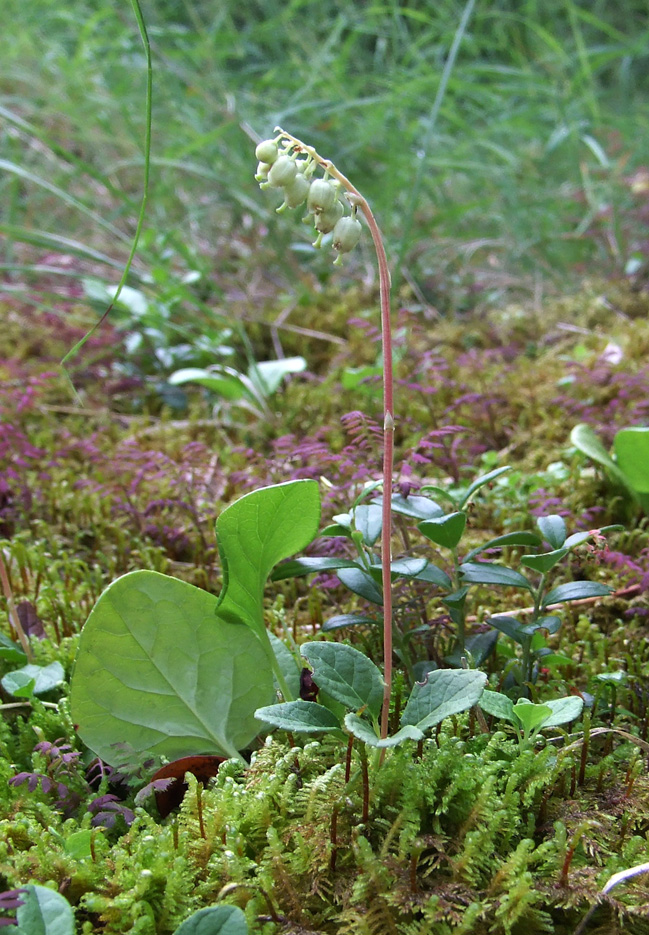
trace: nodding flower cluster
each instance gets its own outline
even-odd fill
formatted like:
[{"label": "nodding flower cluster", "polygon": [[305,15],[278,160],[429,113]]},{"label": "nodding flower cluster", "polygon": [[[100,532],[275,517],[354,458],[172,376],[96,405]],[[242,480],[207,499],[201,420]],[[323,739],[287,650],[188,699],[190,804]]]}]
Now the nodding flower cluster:
[{"label": "nodding flower cluster", "polygon": [[259,161],[255,178],[262,188],[282,189],[284,200],[277,210],[279,214],[289,208],[296,208],[306,202],[307,210],[306,223],[313,221],[317,236],[313,246],[320,247],[324,235],[332,232],[332,246],[338,255],[335,261],[336,266],[341,263],[343,254],[350,252],[359,242],[362,226],[356,216],[357,208],[352,206],[350,215],[345,214],[344,202],[340,199],[342,187],[340,183],[329,178],[326,169],[323,177],[313,177],[320,164],[311,155],[301,156],[301,152],[294,142],[281,136],[274,139],[263,140],[256,148],[255,153]]}]

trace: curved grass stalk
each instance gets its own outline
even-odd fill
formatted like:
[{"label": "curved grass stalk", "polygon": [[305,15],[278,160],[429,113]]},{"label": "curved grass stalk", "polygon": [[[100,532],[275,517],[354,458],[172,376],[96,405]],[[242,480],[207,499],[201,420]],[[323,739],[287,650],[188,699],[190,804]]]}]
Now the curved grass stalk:
[{"label": "curved grass stalk", "polygon": [[336,179],[346,191],[348,202],[363,214],[371,234],[377,259],[379,276],[383,369],[384,442],[383,449],[383,507],[381,545],[383,600],[383,642],[385,690],[381,716],[381,737],[386,738],[388,731],[389,711],[392,677],[392,623],[391,548],[392,515],[391,504],[393,465],[394,412],[394,390],[390,309],[391,279],[385,250],[380,230],[368,202],[360,192],[332,162],[320,156],[314,148],[304,143],[280,127],[276,127],[275,132],[291,143],[295,151],[303,153],[309,157],[330,176]]}]

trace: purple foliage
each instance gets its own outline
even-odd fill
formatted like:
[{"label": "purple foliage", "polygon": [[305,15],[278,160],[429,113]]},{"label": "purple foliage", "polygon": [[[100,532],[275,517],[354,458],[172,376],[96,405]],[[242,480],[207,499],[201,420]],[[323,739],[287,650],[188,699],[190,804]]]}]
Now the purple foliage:
[{"label": "purple foliage", "polygon": [[14,889],[0,893],[0,927],[5,927],[17,925],[16,920],[6,915],[7,912],[13,912],[25,902],[22,897],[24,889]]}]

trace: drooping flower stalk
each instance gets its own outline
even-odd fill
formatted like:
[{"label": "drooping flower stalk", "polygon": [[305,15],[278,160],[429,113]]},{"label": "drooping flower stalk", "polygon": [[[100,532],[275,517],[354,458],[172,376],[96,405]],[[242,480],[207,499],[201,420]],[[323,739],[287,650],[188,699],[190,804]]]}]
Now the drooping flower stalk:
[{"label": "drooping flower stalk", "polygon": [[[264,141],[257,150],[258,158],[263,161],[265,156],[270,155],[267,166],[257,170],[262,186],[282,187],[277,182],[278,170],[272,167],[287,155],[280,155],[278,147],[272,150],[272,144],[284,145],[293,157],[306,156],[306,165],[301,167],[305,175],[317,167],[324,171],[325,179],[332,178],[344,189],[346,199],[352,209],[352,217],[332,218],[333,246],[339,252],[338,263],[343,252],[348,252],[357,242],[360,231],[355,224],[356,213],[360,212],[364,217],[372,237],[378,265],[380,297],[383,368],[383,391],[384,429],[382,477],[383,492],[381,550],[383,603],[383,641],[385,690],[381,715],[381,737],[387,737],[392,678],[392,615],[391,560],[393,449],[394,425],[394,392],[390,306],[391,279],[381,233],[367,200],[349,180],[332,162],[320,156],[317,151],[280,127],[275,127],[277,137],[272,141]],[[327,232],[326,213],[332,209],[318,203],[313,209],[314,197],[306,203],[316,217],[316,228],[319,232],[318,245],[322,234]],[[316,179],[310,184],[313,195],[328,197],[323,180]],[[293,193],[294,183],[292,173],[285,194],[285,205]],[[281,162],[279,168],[286,172],[286,167]]]}]

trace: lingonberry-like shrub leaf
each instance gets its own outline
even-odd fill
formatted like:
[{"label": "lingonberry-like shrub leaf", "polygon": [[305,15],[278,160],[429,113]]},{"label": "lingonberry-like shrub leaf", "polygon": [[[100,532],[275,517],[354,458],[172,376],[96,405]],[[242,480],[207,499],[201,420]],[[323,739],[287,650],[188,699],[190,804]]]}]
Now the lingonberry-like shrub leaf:
[{"label": "lingonberry-like shrub leaf", "polygon": [[416,682],[401,718],[401,726],[414,725],[422,732],[435,726],[448,716],[467,710],[477,703],[481,696],[487,681],[486,673],[475,670],[437,670],[428,673],[423,683]]},{"label": "lingonberry-like shrub leaf", "polygon": [[384,690],[384,682],[380,671],[366,655],[350,646],[341,643],[329,642],[306,642],[301,647],[301,652],[313,669],[315,681],[319,687],[347,708],[354,711],[366,707],[372,716],[377,717],[381,709]]},{"label": "lingonberry-like shrub leaf", "polygon": [[225,581],[219,599],[189,584],[155,572],[135,571],[118,579],[103,592],[82,631],[71,685],[71,712],[83,741],[107,763],[115,763],[119,743],[128,743],[137,753],[147,751],[173,759],[200,753],[235,756],[253,740],[260,728],[253,712],[274,699],[273,673],[281,684],[284,680],[264,626],[262,601],[266,578],[275,563],[307,545],[316,534],[319,518],[319,496],[316,482],[296,481],[251,492],[225,510],[217,520],[217,536]]}]

